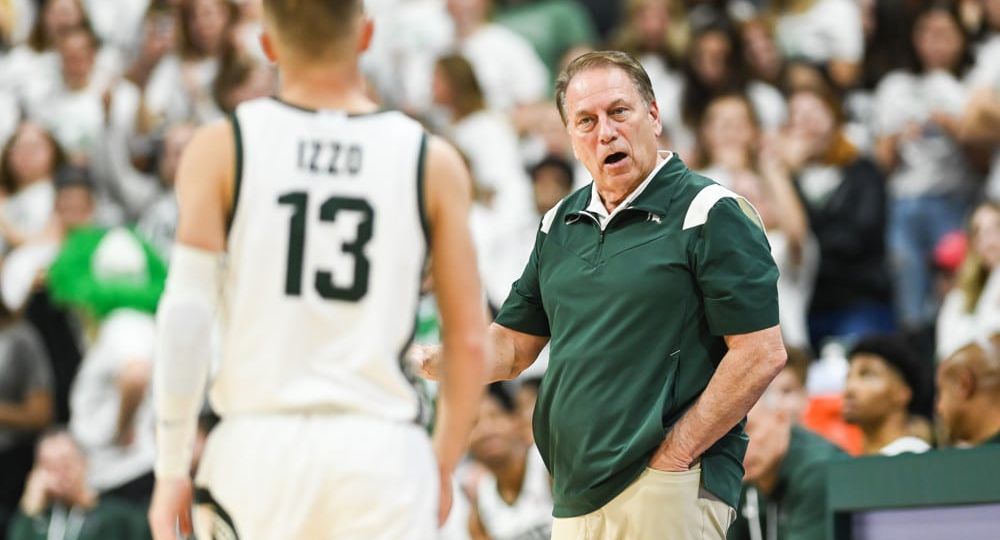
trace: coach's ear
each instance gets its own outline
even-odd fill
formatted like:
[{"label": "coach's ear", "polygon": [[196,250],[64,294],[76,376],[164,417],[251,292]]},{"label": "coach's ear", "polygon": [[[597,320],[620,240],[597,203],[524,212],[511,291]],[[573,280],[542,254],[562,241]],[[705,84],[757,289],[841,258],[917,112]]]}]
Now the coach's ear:
[{"label": "coach's ear", "polygon": [[259,38],[261,46],[268,60],[272,63],[277,63],[278,57],[275,47],[269,35],[266,31],[262,31]]},{"label": "coach's ear", "polygon": [[368,16],[363,16],[361,23],[361,30],[359,33],[359,37],[358,50],[360,54],[367,51],[371,43],[374,33],[374,22],[372,18]]}]

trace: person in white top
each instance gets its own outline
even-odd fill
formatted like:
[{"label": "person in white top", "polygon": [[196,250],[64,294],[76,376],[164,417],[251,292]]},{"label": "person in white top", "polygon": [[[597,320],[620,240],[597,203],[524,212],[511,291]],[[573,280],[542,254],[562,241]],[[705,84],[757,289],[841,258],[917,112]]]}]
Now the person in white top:
[{"label": "person in white top", "polygon": [[492,0],[447,0],[447,9],[454,23],[457,49],[470,61],[480,82],[489,108],[506,112],[516,106],[533,104],[544,99],[548,91],[550,76],[544,64],[529,42],[511,30],[488,20]]},{"label": "person in white top", "polygon": [[842,88],[848,88],[856,81],[864,51],[861,11],[854,0],[780,0],[770,4],[777,17],[775,30],[777,41],[785,57],[805,59],[812,63],[825,65],[835,83]]},{"label": "person in white top", "polygon": [[936,333],[937,358],[942,361],[968,342],[1000,332],[1000,270],[1000,214],[1000,202],[987,200],[979,204],[973,211],[969,219],[967,252],[959,269],[957,286],[947,294],[938,314]]},{"label": "person in white top", "polygon": [[863,435],[863,453],[868,454],[894,455],[905,452],[921,453],[930,449],[930,444],[914,436],[909,431],[910,413],[923,398],[924,380],[928,378],[921,370],[919,361],[901,338],[894,336],[869,336],[859,341],[849,355],[850,366],[843,395],[844,399],[843,414],[846,421],[859,427]]},{"label": "person in white top", "polygon": [[473,510],[470,514],[469,533],[472,540],[547,540],[551,534],[553,502],[549,475],[536,448],[525,439],[521,415],[514,397],[504,383],[492,383],[479,408],[479,415],[471,437],[470,452],[474,459],[486,467],[489,473],[479,480],[473,495]]},{"label": "person in white top", "polygon": [[53,212],[55,199],[55,188],[52,180],[56,170],[65,161],[63,152],[51,134],[36,122],[22,122],[4,147],[0,159],[0,255],[43,232],[48,225]]},{"label": "person in white top", "polygon": [[[230,119],[200,127],[182,156],[177,178],[179,222],[165,293],[159,305],[156,362],[153,378],[157,424],[156,485],[149,516],[155,540],[192,534],[191,498],[199,501],[194,519],[198,538],[222,532],[248,539],[322,538],[431,539],[449,512],[451,473],[463,454],[481,396],[485,367],[485,313],[468,224],[471,181],[458,153],[399,112],[382,112],[366,95],[358,61],[375,31],[359,0],[265,0],[262,46],[282,74],[278,96],[242,103]],[[430,255],[442,323],[445,365],[432,443],[418,424],[420,402],[403,369],[401,357],[412,334],[425,256]],[[212,358],[212,328],[220,326],[221,360],[211,388],[211,401],[222,420],[209,437],[199,467],[196,492],[188,475],[197,418]]]}]

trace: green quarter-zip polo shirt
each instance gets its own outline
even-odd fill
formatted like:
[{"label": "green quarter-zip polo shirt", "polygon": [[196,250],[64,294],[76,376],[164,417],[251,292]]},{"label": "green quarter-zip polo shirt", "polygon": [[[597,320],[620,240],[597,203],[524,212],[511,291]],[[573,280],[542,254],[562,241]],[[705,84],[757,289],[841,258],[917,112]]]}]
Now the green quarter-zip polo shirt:
[{"label": "green quarter-zip polo shirt", "polygon": [[[605,505],[639,476],[671,427],[702,393],[727,349],[723,337],[766,329],[778,323],[776,280],[778,274],[757,212],[745,200],[712,181],[690,171],[676,155],[670,155],[632,196],[607,217],[588,209],[597,193],[589,186],[569,195],[544,216],[529,260],[495,321],[512,330],[551,338],[549,365],[540,388],[533,421],[536,443],[553,477],[555,518],[585,515]],[[701,457],[703,486],[734,508],[738,502],[747,440],[741,421]]]}]

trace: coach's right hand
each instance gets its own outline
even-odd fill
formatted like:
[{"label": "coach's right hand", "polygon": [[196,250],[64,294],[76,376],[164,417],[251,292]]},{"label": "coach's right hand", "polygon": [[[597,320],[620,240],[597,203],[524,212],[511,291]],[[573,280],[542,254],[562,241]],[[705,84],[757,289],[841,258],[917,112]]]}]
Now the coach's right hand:
[{"label": "coach's right hand", "polygon": [[191,513],[193,488],[190,478],[182,477],[180,478],[157,478],[149,511],[148,518],[154,540],[176,540],[178,529],[183,538],[193,535]]}]

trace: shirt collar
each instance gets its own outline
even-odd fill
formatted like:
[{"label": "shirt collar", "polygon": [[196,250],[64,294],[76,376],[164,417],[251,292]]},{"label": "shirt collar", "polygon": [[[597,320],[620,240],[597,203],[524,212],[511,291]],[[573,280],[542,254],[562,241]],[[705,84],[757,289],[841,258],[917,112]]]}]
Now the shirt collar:
[{"label": "shirt collar", "polygon": [[596,181],[592,181],[591,194],[590,202],[586,210],[595,215],[603,222],[609,221],[615,215],[627,207],[645,190],[652,180],[671,159],[674,153],[670,151],[659,151],[658,155],[663,157],[663,161],[658,164],[642,183],[638,186],[609,214],[598,192],[596,185]]}]

